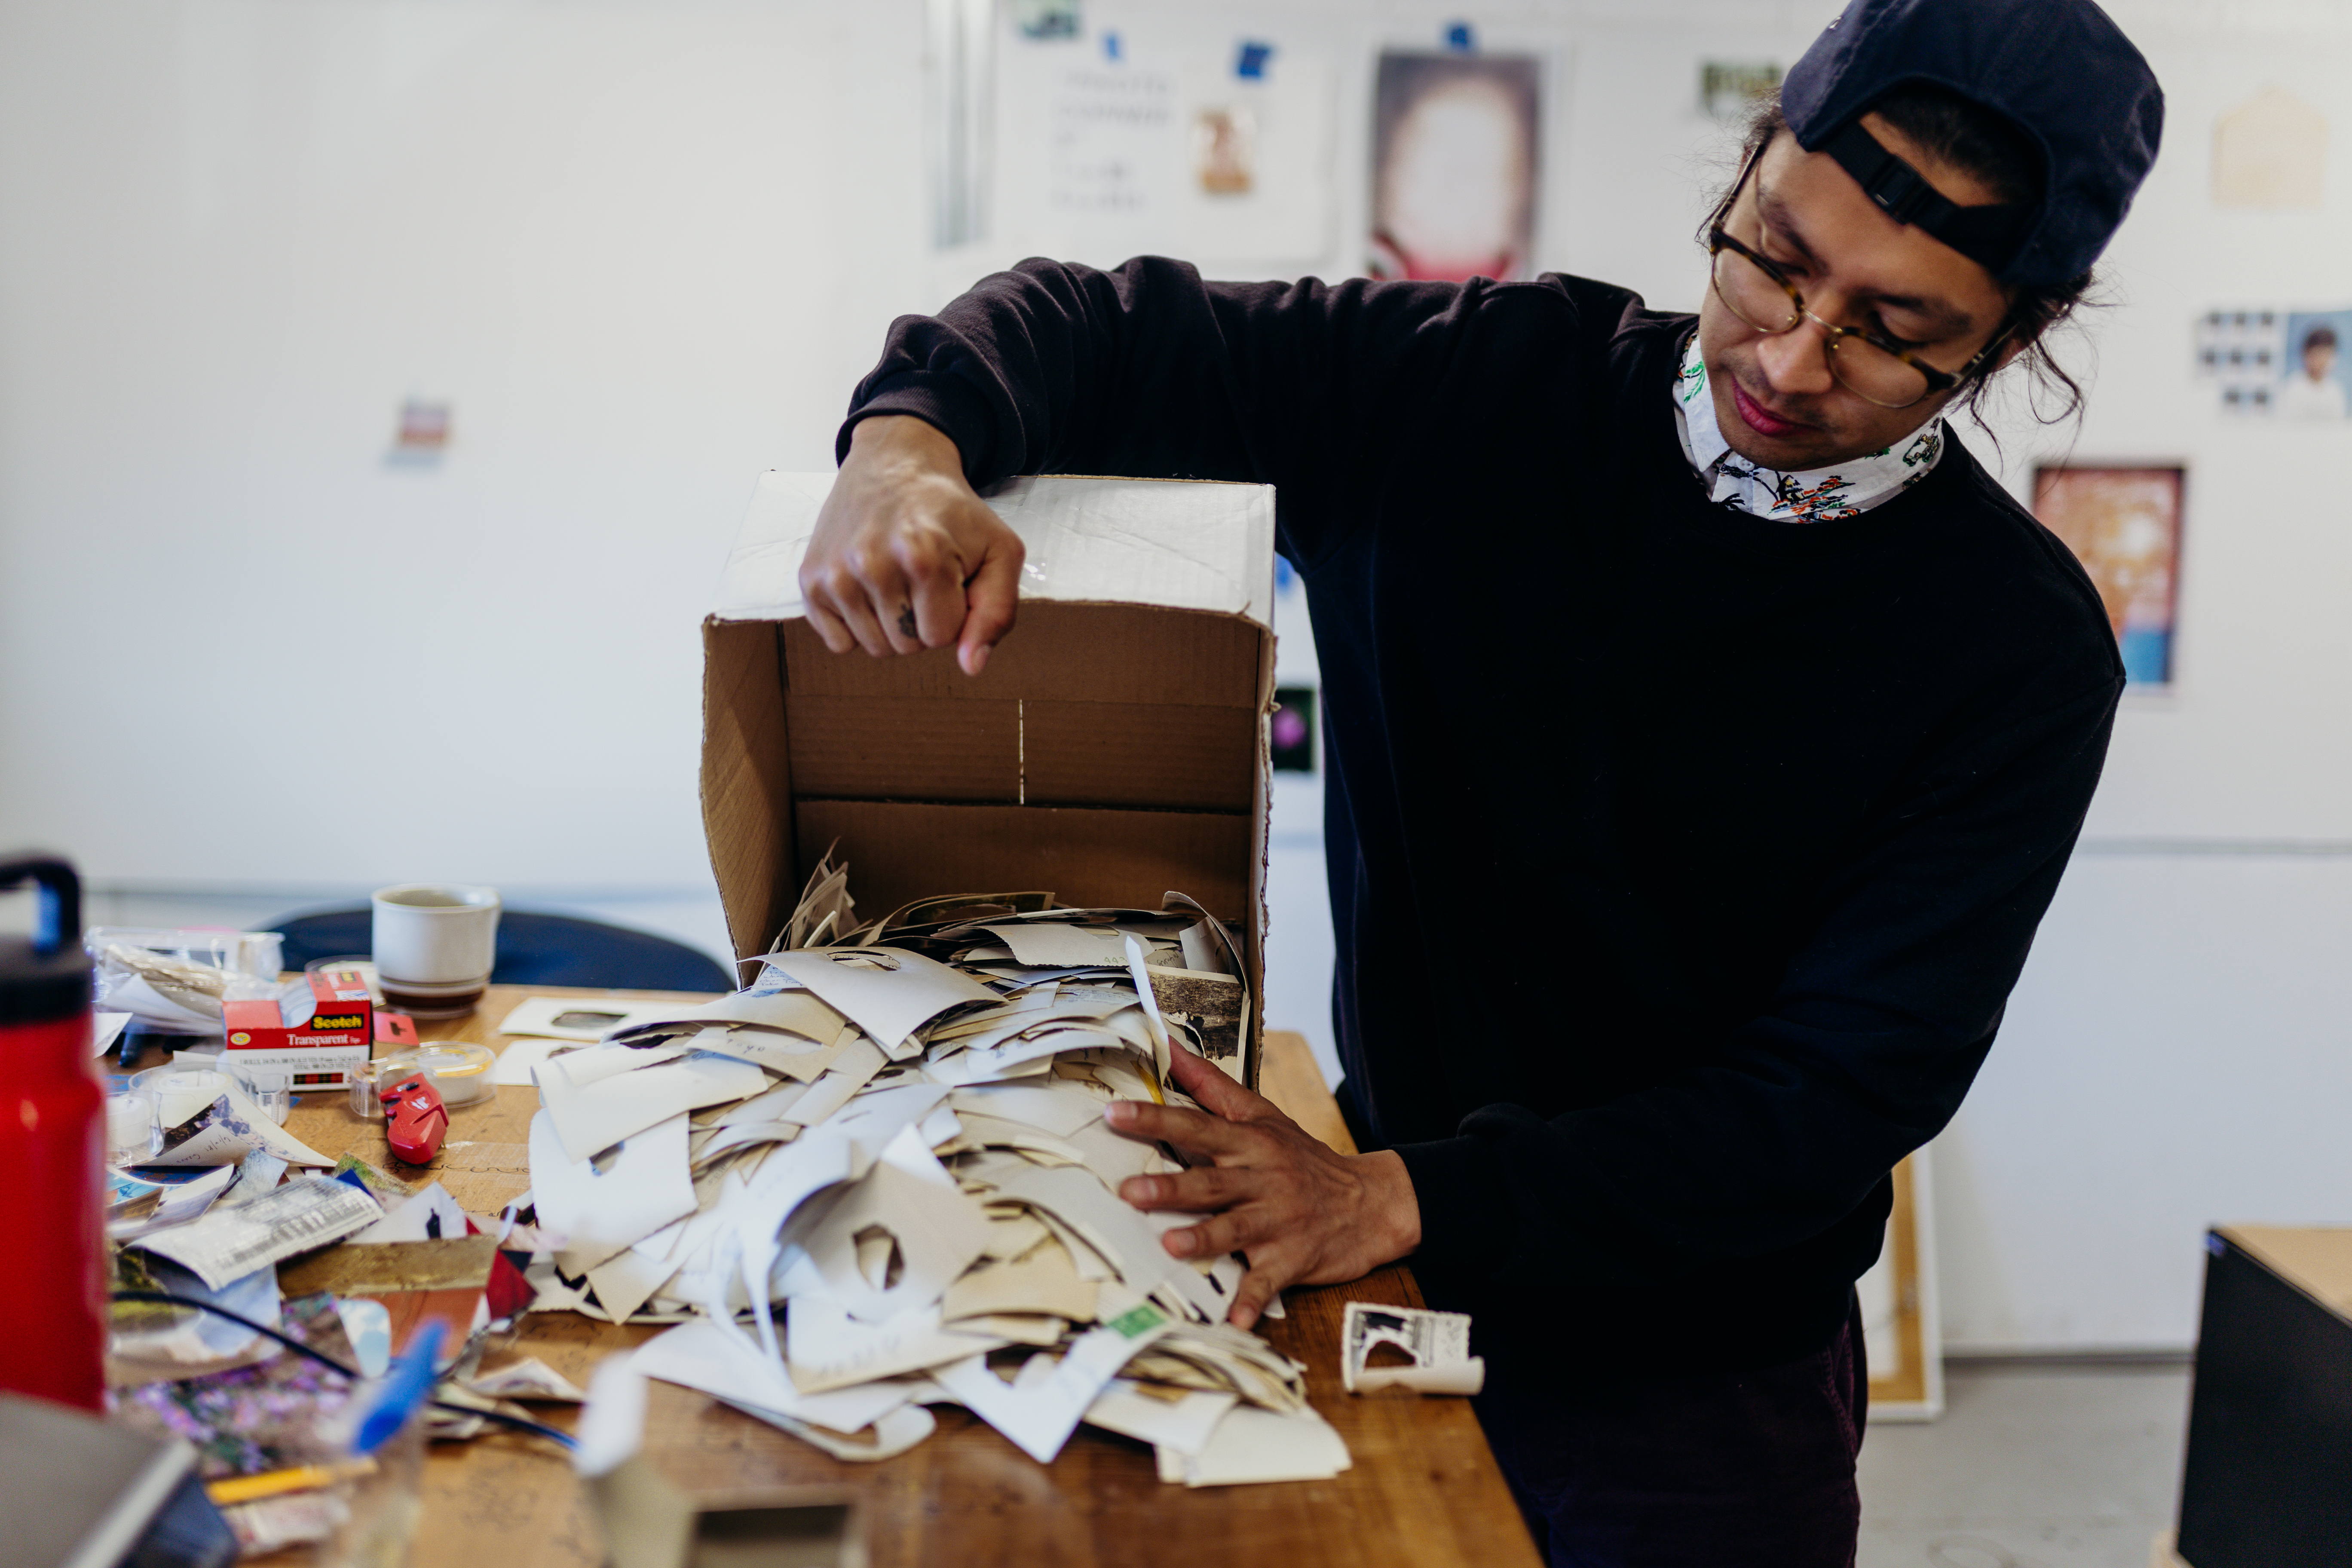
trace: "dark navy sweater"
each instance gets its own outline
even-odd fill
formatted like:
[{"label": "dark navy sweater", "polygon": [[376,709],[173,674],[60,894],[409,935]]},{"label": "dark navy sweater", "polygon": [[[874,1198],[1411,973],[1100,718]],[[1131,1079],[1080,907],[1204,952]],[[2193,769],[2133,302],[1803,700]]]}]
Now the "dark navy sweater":
[{"label": "dark navy sweater", "polygon": [[915,414],[952,437],[975,484],[1040,471],[1250,480],[1276,486],[1279,545],[1306,581],[1324,682],[1328,784],[1326,828],[1339,957],[1334,1002],[1349,1108],[1368,1145],[1399,1152],[1419,1194],[1424,1241],[1413,1262],[1433,1299],[1479,1313],[1482,1346],[1517,1373],[1601,1374],[1771,1364],[1815,1352],[1834,1334],[1883,1237],[1892,1165],[1946,1125],[1982,1061],[2093,795],[2123,676],[2096,593],[2070,555],[1956,443],[1927,481],[1855,519],[1797,525],[1710,503],[1677,441],[1668,391],[1691,318],[1651,313],[1626,289],[1560,276],[1527,283],[1205,283],[1183,263],[1142,258],[1109,273],[1035,260],[985,280],[935,318],[899,319],[850,415]]}]

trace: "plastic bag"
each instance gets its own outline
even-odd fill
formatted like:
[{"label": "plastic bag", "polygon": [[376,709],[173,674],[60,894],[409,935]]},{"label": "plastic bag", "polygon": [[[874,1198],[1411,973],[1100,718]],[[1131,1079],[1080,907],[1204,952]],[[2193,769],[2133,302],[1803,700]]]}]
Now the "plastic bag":
[{"label": "plastic bag", "polygon": [[271,999],[279,996],[283,936],[277,932],[94,927],[85,932],[85,945],[95,965],[95,1007],[133,1014],[138,1027],[151,1032],[201,1036],[223,1035],[223,1001]]}]

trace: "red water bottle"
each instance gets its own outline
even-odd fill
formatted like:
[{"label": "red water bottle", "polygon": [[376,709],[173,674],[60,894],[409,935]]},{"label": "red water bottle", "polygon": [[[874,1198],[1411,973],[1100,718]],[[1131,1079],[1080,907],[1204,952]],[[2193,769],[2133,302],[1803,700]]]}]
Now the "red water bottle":
[{"label": "red water bottle", "polygon": [[103,1096],[92,1062],[89,965],[82,948],[78,878],[66,861],[49,857],[0,859],[0,891],[32,880],[40,894],[33,937],[0,936],[0,1233],[10,1237],[10,1277],[0,1295],[0,1387],[94,1411],[102,1409],[107,1317],[104,1305],[102,1220]]}]

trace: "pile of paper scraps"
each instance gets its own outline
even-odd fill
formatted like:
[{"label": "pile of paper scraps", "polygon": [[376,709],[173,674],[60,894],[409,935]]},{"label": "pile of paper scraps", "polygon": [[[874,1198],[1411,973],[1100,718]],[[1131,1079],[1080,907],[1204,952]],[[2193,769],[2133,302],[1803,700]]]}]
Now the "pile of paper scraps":
[{"label": "pile of paper scraps", "polygon": [[1046,892],[931,899],[856,930],[844,870],[827,858],[749,988],[710,1003],[640,1012],[597,1041],[540,1060],[526,1216],[504,1245],[533,1247],[534,1309],[680,1325],[633,1352],[634,1373],[697,1388],[843,1458],[880,1459],[907,1450],[935,1429],[927,1405],[961,1404],[1039,1461],[1051,1461],[1082,1421],[1155,1445],[1161,1479],[1194,1486],[1329,1477],[1350,1464],[1343,1441],[1306,1403],[1302,1366],[1224,1321],[1244,1267],[1237,1257],[1198,1265],[1171,1258],[1160,1237],[1199,1216],[1143,1214],[1116,1195],[1127,1176],[1181,1169],[1166,1151],[1112,1133],[1101,1111],[1115,1098],[1188,1103],[1168,1080],[1171,1051],[1239,1062],[1247,971],[1229,931],[1191,900],[1171,893],[1161,910],[1058,909]]}]

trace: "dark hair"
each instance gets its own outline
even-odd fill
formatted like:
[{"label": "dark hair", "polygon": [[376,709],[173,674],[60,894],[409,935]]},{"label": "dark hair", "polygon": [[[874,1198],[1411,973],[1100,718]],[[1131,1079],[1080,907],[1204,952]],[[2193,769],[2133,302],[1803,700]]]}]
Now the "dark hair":
[{"label": "dark hair", "polygon": [[2308,353],[2314,347],[2336,348],[2338,344],[2337,334],[2332,326],[2323,323],[2313,328],[2303,339],[2302,353]]},{"label": "dark hair", "polygon": [[[2032,139],[2008,120],[1950,90],[1927,82],[1901,84],[1872,103],[1869,108],[1937,159],[1983,183],[2004,203],[2032,205],[2042,199],[2046,176],[2042,153]],[[2087,272],[2060,286],[2042,288],[2004,288],[2011,300],[2003,327],[2025,347],[2011,363],[2026,372],[2029,408],[2041,424],[2060,423],[2081,411],[2084,389],[2051,354],[2047,341],[2051,332],[2087,304],[2097,279]],[[1787,128],[1778,90],[1759,96],[1748,120],[1740,154],[1743,168]],[[1980,374],[1956,395],[1958,405],[1977,415],[1992,377]],[[1708,222],[1720,222],[1728,205],[1727,193]],[[2044,394],[2057,397],[2055,412],[2042,413]]]}]

